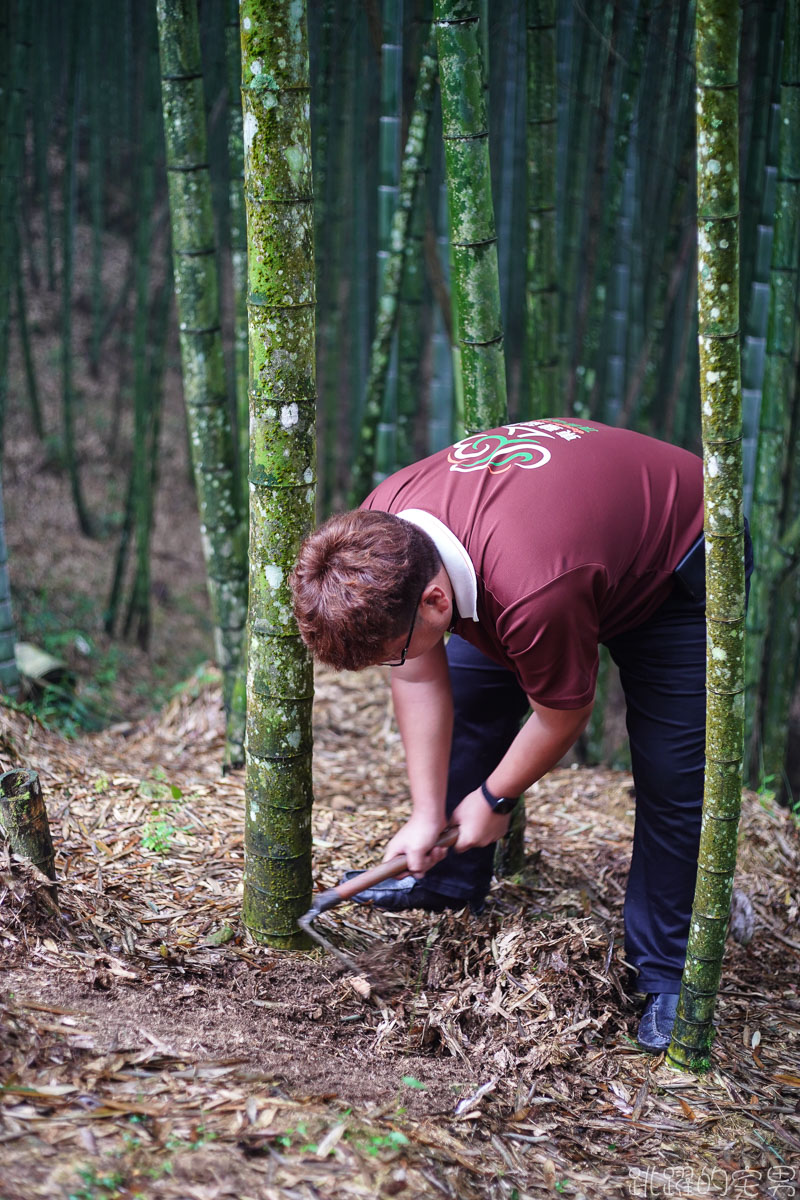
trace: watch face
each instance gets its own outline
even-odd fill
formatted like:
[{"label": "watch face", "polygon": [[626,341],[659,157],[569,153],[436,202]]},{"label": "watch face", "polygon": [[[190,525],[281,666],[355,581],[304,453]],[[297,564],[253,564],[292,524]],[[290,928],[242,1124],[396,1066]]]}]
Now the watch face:
[{"label": "watch face", "polygon": [[510,798],[505,797],[500,799],[493,806],[493,810],[496,814],[505,815],[513,811],[518,801],[517,797]]}]

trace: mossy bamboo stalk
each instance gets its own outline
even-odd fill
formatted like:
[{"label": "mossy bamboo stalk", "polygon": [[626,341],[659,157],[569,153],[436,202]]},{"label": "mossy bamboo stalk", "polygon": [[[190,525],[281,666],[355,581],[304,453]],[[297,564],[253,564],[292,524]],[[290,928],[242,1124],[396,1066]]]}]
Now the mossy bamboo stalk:
[{"label": "mossy bamboo stalk", "polygon": [[[363,132],[358,142],[345,133],[348,143],[346,167],[349,192],[347,214],[352,248],[348,255],[345,273],[350,272],[350,280],[339,285],[348,297],[349,321],[343,344],[347,348],[338,360],[345,389],[343,408],[349,414],[353,436],[343,444],[341,430],[337,452],[340,473],[344,467],[349,487],[352,482],[354,459],[353,447],[359,447],[370,368],[370,352],[378,307],[379,283],[378,258],[378,215],[372,197],[379,195],[380,164],[380,131],[378,123],[363,118],[370,108],[379,109],[383,73],[380,68],[380,36],[379,7],[366,6],[365,18],[359,22],[354,45],[354,79],[347,89],[351,105],[350,121]],[[375,64],[372,71],[363,69],[369,63]]]},{"label": "mossy bamboo stalk", "polygon": [[0,131],[0,446],[2,446],[8,388],[8,365],[12,295],[16,295],[17,312],[21,314],[20,333],[24,323],[24,306],[20,309],[21,279],[22,274],[18,223],[22,218],[23,207],[20,203],[20,189],[24,176],[24,143],[25,121],[24,105],[30,45],[26,32],[26,16],[20,3],[7,4],[5,39],[3,53]]},{"label": "mossy bamboo stalk", "polygon": [[[27,392],[33,426],[39,438],[45,440],[45,428],[39,392],[35,361],[32,350],[27,315],[25,292],[25,281],[22,264],[19,262],[16,270],[16,317],[24,368]],[[19,260],[19,231],[17,231],[16,244],[17,256]]]},{"label": "mossy bamboo stalk", "polygon": [[[354,99],[357,88],[365,86],[359,69],[363,21],[359,21],[350,36],[345,36],[346,15],[339,6],[335,11],[334,43],[342,45],[342,52],[336,55],[331,74],[330,114],[327,140],[326,199],[322,244],[324,275],[318,273],[320,309],[318,368],[319,407],[317,416],[321,513],[326,513],[337,506],[348,490],[350,461],[342,452],[342,442],[356,444],[359,412],[351,397],[360,395],[360,355],[351,352],[352,330],[364,326],[363,298],[366,290],[368,230],[363,223],[349,224],[361,193],[369,188],[363,146],[350,135],[354,125]],[[356,272],[350,265],[354,259],[364,267]],[[358,228],[358,237],[352,235],[352,228]],[[362,156],[362,162],[352,162]]]},{"label": "mossy bamboo stalk", "polygon": [[0,466],[0,689],[6,694],[14,698],[18,695],[20,682],[15,655],[16,636],[11,599],[11,593],[5,530],[5,523],[2,484],[2,470]]},{"label": "mossy bamboo stalk", "polygon": [[694,211],[693,179],[695,154],[694,130],[691,118],[693,90],[692,63],[693,7],[691,3],[680,6],[653,6],[650,23],[651,35],[645,63],[645,76],[649,82],[640,107],[640,138],[649,138],[653,149],[642,164],[641,259],[641,297],[642,329],[637,345],[639,357],[636,366],[631,370],[625,404],[631,426],[660,433],[659,411],[667,375],[672,372],[672,363],[662,367],[670,307],[692,258],[685,251],[694,220],[686,214]]},{"label": "mossy bamboo stalk", "polygon": [[421,408],[419,390],[424,343],[423,325],[425,310],[425,234],[428,203],[426,180],[429,158],[426,154],[426,164],[416,188],[405,251],[405,263],[402,276],[398,322],[397,455],[397,466],[401,467],[414,460],[416,418]]},{"label": "mossy bamboo stalk", "polygon": [[[353,475],[354,446],[358,443],[369,368],[369,346],[371,342],[378,283],[375,267],[377,256],[378,217],[372,197],[378,195],[378,123],[365,118],[369,107],[380,105],[380,83],[374,91],[368,83],[371,72],[362,68],[374,53],[374,70],[380,80],[379,5],[367,8],[349,40],[350,50],[343,86],[348,124],[343,127],[342,234],[342,273],[338,280],[339,305],[343,305],[345,316],[340,324],[336,358],[338,391],[337,413],[330,422],[330,448],[337,465],[338,479],[345,473],[348,489]],[[350,129],[356,127],[362,130],[360,139],[350,137]]]},{"label": "mossy bamboo stalk", "polygon": [[248,343],[246,293],[247,285],[247,239],[243,184],[243,159],[241,85],[241,59],[238,0],[229,0],[225,33],[228,100],[228,193],[230,250],[233,293],[233,371],[238,453],[237,463],[242,501],[242,516],[246,521],[249,504],[248,475],[249,433]]},{"label": "mossy bamboo stalk", "polygon": [[[381,298],[384,294],[384,274],[390,258],[393,221],[399,198],[401,177],[403,44],[403,0],[384,0],[381,6],[382,21],[381,68],[381,109],[378,139],[378,202],[377,293]],[[375,484],[386,477],[394,467],[396,458],[397,416],[397,321],[394,317],[381,393],[381,413],[376,427],[373,464]],[[367,380],[367,394],[362,415],[363,423],[370,402],[369,391],[372,362]],[[380,300],[376,312],[381,313]]]},{"label": "mossy bamboo stalk", "polygon": [[[393,221],[399,199],[402,149],[403,107],[402,103],[404,55],[403,36],[403,0],[384,0],[380,7],[382,29],[380,55],[380,112],[378,129],[377,243],[376,262],[376,290],[379,297],[384,296],[384,274],[390,258]],[[373,480],[376,484],[392,470],[396,456],[397,412],[397,321],[395,316],[391,330],[379,398],[380,412],[375,427],[372,458]],[[372,358],[362,413],[362,430],[373,399],[370,395]],[[356,472],[362,452],[360,448],[356,458]],[[376,310],[380,321],[381,304],[379,300]]]},{"label": "mossy bamboo stalk", "polygon": [[497,123],[490,126],[490,141],[494,148],[493,185],[498,243],[498,264],[507,372],[508,408],[517,413],[525,330],[525,296],[526,256],[517,251],[525,236],[527,221],[525,164],[526,160],[527,42],[526,4],[510,5],[495,37],[490,36],[491,51],[485,59],[486,75],[500,75],[502,86],[495,88],[498,102],[496,115],[492,105],[487,106],[491,118],[497,115]]},{"label": "mossy bamboo stalk", "polygon": [[399,309],[399,303],[416,192],[424,176],[426,159],[426,147],[437,68],[435,56],[429,49],[423,56],[420,67],[415,105],[404,151],[398,195],[393,217],[389,244],[390,248],[383,265],[381,290],[367,386],[366,401],[361,427],[358,453],[353,470],[352,504],[358,504],[373,486],[378,424],[384,411],[384,397]]},{"label": "mossy bamboo stalk", "polygon": [[776,592],[779,561],[775,553],[784,519],[782,486],[791,438],[789,395],[796,384],[796,368],[800,255],[800,42],[798,0],[787,0],[784,27],[784,48],[781,75],[778,165],[765,366],[761,401],[752,517],[753,544],[760,570],[754,575],[748,618],[749,647],[747,668],[748,732],[748,772],[752,783],[767,775],[780,775],[784,763],[772,760],[767,768],[761,748],[766,734],[763,712],[771,657],[769,635],[776,618]]},{"label": "mossy bamboo stalk", "polygon": [[16,266],[14,251],[17,208],[18,204],[16,167],[19,140],[14,131],[19,123],[19,88],[16,76],[20,65],[11,27],[12,6],[8,4],[3,11],[0,29],[0,85],[2,100],[0,107],[0,451],[3,447],[6,408],[8,397],[8,369],[12,281]]},{"label": "mossy bamboo stalk", "polygon": [[577,390],[577,369],[583,369],[576,359],[575,334],[575,320],[581,284],[584,216],[591,149],[592,118],[600,52],[600,31],[595,18],[603,16],[594,5],[586,12],[574,8],[572,15],[572,43],[568,119],[568,138],[564,149],[566,164],[561,244],[559,248],[560,286],[559,338],[565,365],[562,381],[564,413],[571,413]]},{"label": "mossy bamboo stalk", "polygon": [[[452,308],[448,286],[450,262],[447,209],[447,190],[445,180],[441,177],[435,191],[435,228],[432,222],[426,231],[426,257],[435,299],[431,354],[432,362],[432,375],[430,393],[430,411],[427,443],[428,453],[433,453],[453,442],[455,432],[454,365],[452,342]],[[443,141],[438,137],[435,160],[437,178],[443,174]]]},{"label": "mossy bamboo stalk", "polygon": [[[51,102],[52,77],[46,38],[45,44],[33,59],[33,91],[35,98],[33,106],[33,140],[35,180],[44,223],[44,242],[47,285],[52,292],[56,285],[53,220],[49,174],[48,153],[50,119],[53,109]],[[39,0],[33,17],[37,28],[44,29],[51,14],[48,10],[48,0]]]},{"label": "mossy bamboo stalk", "polygon": [[[777,0],[764,0],[757,6],[752,6],[749,28],[743,30],[742,47],[756,39],[753,68],[754,76],[751,86],[751,100],[749,106],[742,105],[751,115],[748,128],[743,129],[743,144],[746,148],[746,161],[743,165],[741,273],[742,281],[743,312],[747,315],[743,323],[747,329],[752,286],[758,255],[757,239],[763,216],[764,174],[769,158],[773,114],[777,107],[776,85],[780,80],[780,25]],[[746,5],[743,10],[743,19],[747,19],[748,14]]]},{"label": "mossy bamboo stalk", "polygon": [[705,789],[697,878],[678,1012],[667,1057],[676,1066],[697,1070],[706,1068],[713,1031],[713,1013],[720,976],[736,859],[743,759],[745,586],[743,559],[742,470],[742,416],[739,353],[739,279],[738,94],[739,0],[698,0],[696,36],[697,106],[698,274],[700,376],[704,461],[704,526],[706,539],[707,701]]},{"label": "mossy bamboo stalk", "polygon": [[133,529],[134,513],[134,471],[131,470],[126,491],[126,497],[115,561],[114,570],[104,613],[104,627],[107,634],[112,637],[119,612]]},{"label": "mossy bamboo stalk", "polygon": [[[336,490],[337,468],[334,429],[339,410],[337,391],[339,380],[336,364],[338,341],[336,330],[341,317],[341,307],[333,300],[339,285],[342,260],[342,149],[347,122],[343,110],[344,75],[351,47],[351,38],[345,42],[343,54],[333,51],[339,42],[342,13],[336,0],[324,0],[319,52],[319,67],[312,77],[312,111],[317,116],[311,132],[315,140],[312,148],[315,188],[315,256],[317,275],[317,379],[319,398],[317,417],[318,459],[318,487],[317,502],[320,515],[331,511]],[[327,385],[329,366],[331,386]]]},{"label": "mossy bamboo stalk", "polygon": [[162,97],[170,202],[174,273],[180,337],[184,392],[218,660],[223,674],[223,696],[227,721],[225,761],[229,767],[242,761],[245,699],[243,643],[247,606],[246,546],[236,485],[235,456],[228,405],[219,311],[219,295],[210,180],[209,174],[196,0],[157,0]]},{"label": "mossy bamboo stalk", "polygon": [[302,539],[313,525],[315,482],[315,293],[309,75],[305,6],[289,0],[243,0],[240,11],[241,26],[245,196],[248,236],[248,304],[250,351],[250,577],[245,850],[244,921],[256,938],[286,949],[304,944],[295,921],[309,907],[311,892],[311,776],[313,675],[311,661],[292,616],[289,575]]},{"label": "mossy bamboo stalk", "polygon": [[78,44],[81,26],[82,4],[76,0],[70,22],[65,115],[66,140],[63,179],[62,260],[62,320],[61,331],[62,425],[64,452],[70,483],[72,497],[81,532],[88,537],[95,537],[96,530],[85,499],[80,472],[80,464],[76,440],[76,400],[73,374],[72,321],[73,309],[74,241],[77,201],[77,167],[80,108],[79,86],[81,79],[78,58]]},{"label": "mossy bamboo stalk", "polygon": [[[608,127],[611,121],[615,78],[617,73],[622,15],[622,4],[615,3],[605,12],[601,52],[598,56],[597,102],[593,117],[592,141],[593,149],[591,170],[586,175],[585,223],[586,227],[583,243],[580,285],[577,299],[573,337],[575,368],[567,377],[574,381],[575,393],[567,393],[567,404],[571,410],[581,414],[589,415],[596,384],[598,363],[597,346],[584,344],[601,245],[604,205],[608,204],[607,185],[608,163]],[[600,280],[602,288],[606,280]],[[613,209],[610,213],[613,222]]]},{"label": "mossy bamboo stalk", "polygon": [[435,0],[434,13],[440,75],[448,196],[455,329],[464,399],[464,420],[467,433],[498,426],[507,416],[506,377],[501,314],[496,235],[491,186],[488,125],[483,80],[477,7],[473,0]]},{"label": "mossy bamboo stalk", "polygon": [[[796,690],[798,657],[800,650],[800,571],[785,571],[774,582],[774,614],[769,633],[769,650],[764,678],[760,689],[761,731],[761,746],[759,770],[759,784],[771,788],[782,802],[792,805],[796,800],[786,768],[788,747],[790,743],[790,713]],[[797,482],[800,466],[800,438],[798,434],[799,405],[797,392],[794,398],[794,413],[791,435],[791,453],[788,466],[790,476]],[[798,498],[796,484],[787,497],[787,506],[792,505],[797,514]]]},{"label": "mossy bamboo stalk", "polygon": [[[13,853],[29,861],[51,880],[55,880],[54,850],[41,786],[37,772],[19,767],[0,774],[0,821]],[[56,900],[56,888],[51,888],[51,894]]]},{"label": "mossy bamboo stalk", "polygon": [[92,318],[89,356],[93,373],[98,373],[100,362],[100,332],[102,325],[104,301],[103,268],[104,195],[107,135],[106,113],[107,97],[103,43],[106,33],[98,3],[94,0],[90,9],[88,36],[90,51],[88,58],[89,82],[89,201],[92,236],[91,247],[91,296]]},{"label": "mossy bamboo stalk", "polygon": [[[601,227],[598,231],[597,259],[588,307],[582,353],[584,361],[591,366],[593,378],[586,406],[591,416],[605,421],[610,391],[617,397],[621,393],[623,381],[620,368],[624,354],[624,331],[613,313],[621,313],[619,293],[625,293],[630,269],[628,260],[629,244],[625,235],[630,226],[622,217],[624,201],[630,199],[630,189],[626,189],[634,115],[641,100],[641,73],[643,53],[649,26],[647,6],[643,11],[634,3],[626,5],[621,14],[618,45],[615,52],[621,59],[617,93],[612,106],[616,114],[613,120],[613,146],[608,171],[607,197],[603,205]],[[610,370],[614,380],[607,379]],[[625,280],[620,281],[620,269]]]},{"label": "mossy bamboo stalk", "polygon": [[599,650],[599,665],[595,690],[594,703],[590,720],[585,733],[581,739],[585,763],[593,765],[603,763],[604,757],[605,722],[611,670],[611,660],[607,647],[600,645]]},{"label": "mossy bamboo stalk", "polygon": [[[507,396],[496,235],[491,185],[488,125],[480,46],[480,25],[474,0],[435,0],[434,13],[439,65],[448,199],[454,324],[459,355],[466,433],[497,426],[507,419]],[[508,864],[518,864],[522,857],[524,820],[516,822],[496,851],[497,870],[503,871]]]},{"label": "mossy bamboo stalk", "polygon": [[528,396],[522,415],[529,418],[544,417],[560,410],[558,325],[559,311],[556,214],[557,138],[556,41],[556,0],[527,0],[527,237],[526,340],[528,367]]},{"label": "mossy bamboo stalk", "polygon": [[150,535],[153,498],[150,486],[150,434],[156,398],[152,391],[148,360],[148,321],[151,266],[151,224],[154,192],[158,110],[157,103],[158,76],[153,74],[153,56],[147,59],[141,122],[136,213],[137,224],[133,252],[136,264],[133,351],[134,386],[134,422],[132,456],[132,471],[136,545],[136,569],[125,624],[126,637],[135,623],[137,643],[142,650],[148,650],[150,635]]},{"label": "mossy bamboo stalk", "polygon": [[634,168],[629,164],[624,171],[621,183],[620,212],[616,227],[613,250],[614,260],[610,267],[607,312],[605,322],[606,333],[603,346],[607,359],[603,373],[603,403],[592,407],[600,419],[610,424],[620,424],[627,366],[628,316],[630,305],[631,277],[631,233],[633,222],[634,192]]}]

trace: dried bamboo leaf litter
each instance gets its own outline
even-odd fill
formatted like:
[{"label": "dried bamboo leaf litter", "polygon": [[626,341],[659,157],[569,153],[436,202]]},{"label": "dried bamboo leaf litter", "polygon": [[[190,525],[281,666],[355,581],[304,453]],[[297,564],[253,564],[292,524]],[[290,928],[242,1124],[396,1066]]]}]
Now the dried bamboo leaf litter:
[{"label": "dried bamboo leaf litter", "polygon": [[[681,1175],[685,1195],[787,1187],[800,1151],[800,1004],[797,997],[798,832],[790,816],[745,796],[737,887],[752,903],[754,934],[748,946],[728,942],[711,1075],[702,1080],[678,1074],[638,1052],[633,1041],[637,1012],[624,965],[621,907],[634,810],[629,776],[607,771],[559,770],[528,794],[527,864],[520,876],[495,886],[485,914],[386,915],[348,904],[324,916],[325,936],[382,969],[383,983],[365,996],[329,957],[272,952],[250,943],[240,924],[243,778],[218,775],[225,735],[218,687],[196,684],[147,722],[68,743],[11,710],[0,710],[2,767],[28,766],[40,772],[55,844],[61,911],[47,904],[45,882],[5,852],[0,864],[0,1017],[0,1197],[100,1196],[520,1196],[626,1196],[664,1193]],[[317,887],[331,886],[345,869],[375,862],[408,801],[401,752],[381,672],[318,677],[315,722],[314,873]]]}]

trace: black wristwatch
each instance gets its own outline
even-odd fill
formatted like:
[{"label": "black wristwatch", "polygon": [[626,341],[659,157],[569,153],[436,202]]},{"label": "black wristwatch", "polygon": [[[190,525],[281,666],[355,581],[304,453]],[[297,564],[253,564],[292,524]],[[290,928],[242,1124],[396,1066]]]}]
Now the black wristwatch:
[{"label": "black wristwatch", "polygon": [[489,789],[485,780],[481,785],[481,791],[486,801],[494,813],[500,815],[506,815],[512,812],[515,808],[519,801],[520,797],[495,797]]}]

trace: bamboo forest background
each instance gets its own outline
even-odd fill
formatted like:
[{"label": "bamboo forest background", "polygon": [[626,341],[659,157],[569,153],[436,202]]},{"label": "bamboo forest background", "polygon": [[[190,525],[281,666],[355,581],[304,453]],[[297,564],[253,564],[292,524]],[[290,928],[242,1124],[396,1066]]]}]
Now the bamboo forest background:
[{"label": "bamboo forest background", "polygon": [[[693,3],[646,0],[493,0],[480,10],[509,418],[578,415],[635,428],[700,451],[697,339]],[[11,0],[0,8],[0,155],[0,415],[23,408],[42,439],[55,438],[84,536],[103,539],[117,560],[104,610],[107,630],[148,644],[150,617],[149,541],[158,482],[162,380],[177,358],[156,7],[138,0]],[[308,5],[317,305],[318,517],[343,507],[391,469],[451,442],[463,427],[464,411],[454,334],[442,119],[430,41],[431,10],[420,0],[316,0]],[[745,0],[741,8],[741,311],[745,448],[745,507],[766,565],[751,603],[748,751],[751,783],[781,788],[797,750],[786,739],[800,651],[797,581],[791,532],[798,510],[797,313],[800,59],[795,0]],[[247,381],[238,4],[201,0],[198,4],[210,182],[232,440],[239,449],[238,488],[245,497]],[[76,360],[98,375],[112,349],[128,364],[115,381],[111,419],[127,441],[128,481],[119,513],[90,512],[82,487],[81,428],[92,416],[75,384]],[[60,298],[61,324],[58,361],[39,353],[31,300],[44,289]],[[7,581],[20,567],[5,561],[0,521],[0,606],[6,631],[0,655],[8,667],[12,622]],[[46,374],[58,378],[57,424],[45,422],[40,396]],[[127,241],[128,254],[113,276],[103,258],[110,233]],[[77,309],[88,315],[89,335],[78,343],[72,324]],[[598,729],[583,750],[599,755]],[[76,287],[76,246],[85,259]]]}]

